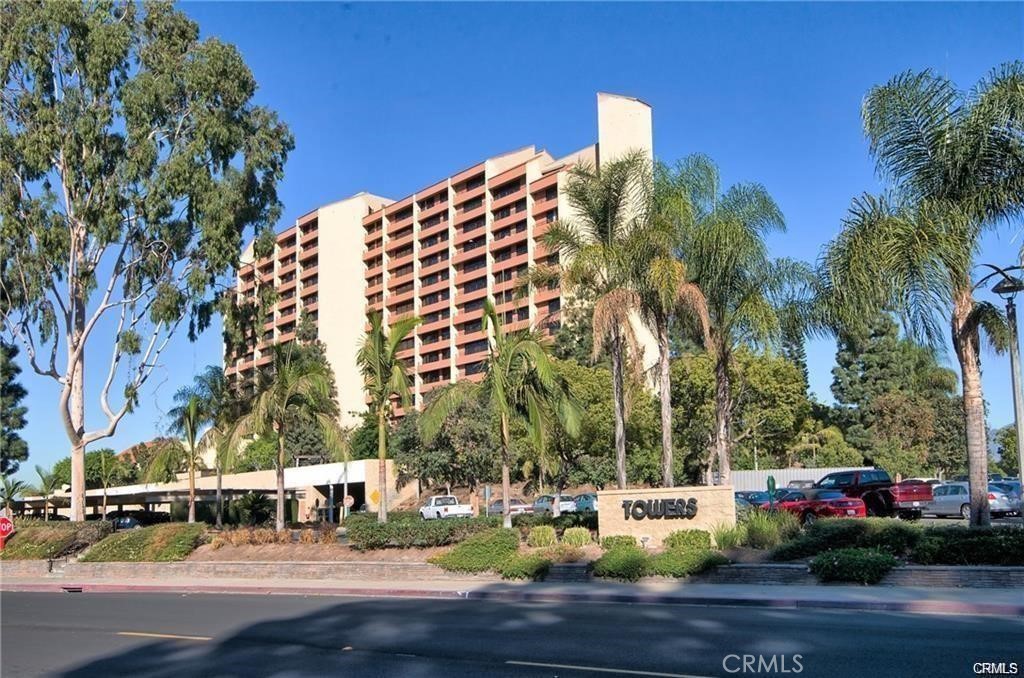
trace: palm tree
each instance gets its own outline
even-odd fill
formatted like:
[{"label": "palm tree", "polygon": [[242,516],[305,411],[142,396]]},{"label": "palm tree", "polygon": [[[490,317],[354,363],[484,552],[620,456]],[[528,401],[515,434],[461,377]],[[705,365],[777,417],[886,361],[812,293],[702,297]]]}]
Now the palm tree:
[{"label": "palm tree", "polygon": [[189,491],[188,500],[188,523],[195,523],[195,471],[203,466],[202,450],[207,446],[200,432],[209,424],[210,416],[201,399],[193,394],[185,394],[185,401],[170,410],[171,423],[170,431],[182,437],[178,439],[167,439],[159,445],[146,471],[146,482],[152,482],[157,478],[165,476],[168,471],[178,472],[184,469],[188,474]]},{"label": "palm tree", "polygon": [[49,511],[49,499],[61,485],[59,478],[53,472],[46,469],[39,465],[35,465],[35,469],[39,479],[39,484],[35,489],[44,499],[44,521],[48,521]]},{"label": "palm tree", "polygon": [[577,435],[580,413],[570,394],[568,382],[556,373],[547,346],[536,331],[505,332],[499,322],[498,315],[491,300],[487,299],[484,304],[482,325],[485,333],[492,327],[484,379],[477,383],[462,381],[448,388],[430,403],[421,415],[420,422],[424,438],[428,443],[439,432],[447,417],[468,400],[486,403],[499,418],[501,449],[503,521],[505,527],[511,527],[510,499],[511,430],[514,422],[519,421],[524,424],[535,447],[542,450],[547,429],[552,417],[556,417],[569,435]]},{"label": "palm tree", "polygon": [[107,491],[110,486],[122,478],[124,471],[123,464],[112,452],[104,451],[99,454],[100,464],[100,473],[99,477],[101,484],[103,493],[102,516],[105,518],[108,506],[108,500]]},{"label": "palm tree", "polygon": [[626,400],[625,380],[627,368],[636,374],[641,370],[641,348],[631,321],[642,305],[633,279],[639,254],[647,251],[650,244],[641,227],[646,221],[651,185],[651,160],[645,153],[637,152],[603,164],[599,169],[587,164],[578,165],[571,172],[565,190],[574,218],[563,217],[551,224],[544,236],[544,244],[550,249],[560,251],[560,270],[536,270],[531,275],[533,285],[545,284],[556,278],[567,293],[592,297],[595,301],[593,317],[593,360],[607,350],[612,364],[615,425],[616,471],[618,488],[626,487],[626,442],[625,438]]},{"label": "palm tree", "polygon": [[684,313],[700,330],[706,346],[710,344],[708,308],[703,292],[691,279],[686,264],[679,256],[683,236],[694,229],[694,213],[689,201],[690,197],[688,192],[678,190],[670,172],[663,166],[658,166],[649,224],[644,225],[650,246],[636,258],[634,277],[639,293],[641,315],[655,335],[658,348],[658,378],[661,413],[663,487],[674,486],[670,361],[671,355],[670,325],[673,317]]},{"label": "palm tree", "polygon": [[27,483],[7,476],[2,476],[2,485],[0,485],[0,498],[8,514],[11,514],[11,505],[19,494],[23,494],[29,487]]},{"label": "palm tree", "polygon": [[284,500],[284,470],[288,462],[286,436],[291,427],[304,418],[313,421],[319,430],[328,449],[335,454],[343,447],[343,435],[337,421],[338,407],[331,395],[332,376],[329,368],[324,362],[299,359],[293,360],[290,352],[275,345],[273,369],[263,383],[258,384],[249,412],[240,417],[229,433],[226,445],[231,449],[238,449],[243,439],[255,436],[273,435],[277,440],[278,451],[275,465],[277,485],[276,530],[285,530]]},{"label": "palm tree", "polygon": [[718,462],[719,484],[729,484],[731,475],[732,423],[734,405],[730,375],[734,352],[740,345],[776,343],[780,338],[782,317],[805,317],[809,308],[808,296],[813,283],[811,267],[788,259],[771,259],[765,241],[767,234],[786,230],[782,213],[764,187],[758,184],[737,184],[722,192],[718,167],[706,156],[691,155],[661,175],[659,183],[665,199],[675,193],[677,203],[687,202],[693,217],[676,218],[678,250],[691,281],[703,295],[707,313],[692,316],[708,325],[692,327],[692,335],[702,340],[714,360],[715,384],[715,406],[714,459]]},{"label": "palm tree", "polygon": [[891,192],[880,196],[864,195],[854,200],[839,236],[827,246],[820,261],[824,291],[836,325],[861,323],[881,308],[900,312],[906,326],[920,339],[937,345],[943,332],[940,319],[945,318],[960,368],[966,426],[972,525],[990,524],[987,494],[987,446],[980,368],[981,329],[1000,346],[1005,333],[1002,316],[994,306],[974,300],[973,270],[982,235],[1005,220],[1020,216],[1024,210],[1024,151],[1021,144],[1024,122],[1024,63],[1018,61],[996,68],[968,94],[958,91],[953,83],[932,71],[903,73],[867,93],[862,112],[865,130],[879,173],[890,182]]},{"label": "palm tree", "polygon": [[404,340],[421,321],[417,316],[400,319],[388,331],[379,312],[372,312],[367,316],[370,326],[359,349],[357,362],[364,379],[364,388],[370,400],[370,407],[377,421],[379,475],[378,480],[380,499],[378,506],[378,523],[387,523],[387,489],[386,466],[387,439],[393,407],[393,402],[396,398],[404,408],[411,405],[410,380],[404,363],[397,355]]}]

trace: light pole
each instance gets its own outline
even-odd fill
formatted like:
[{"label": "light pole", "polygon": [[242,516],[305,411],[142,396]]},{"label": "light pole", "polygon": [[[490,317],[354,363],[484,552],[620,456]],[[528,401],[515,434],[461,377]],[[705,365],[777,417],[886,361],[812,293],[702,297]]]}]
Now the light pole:
[{"label": "light pole", "polygon": [[[1024,426],[1024,394],[1022,390],[1016,308],[1014,299],[1017,293],[1024,291],[1024,280],[1010,275],[1006,270],[988,264],[1001,278],[992,288],[992,292],[1005,299],[1007,321],[1010,337],[1011,380],[1013,393],[1014,419],[1018,465],[1018,477],[1024,482],[1024,436],[1021,431]],[[1021,511],[1021,518],[1024,523],[1024,511]],[[1013,267],[1007,270],[1019,269],[1021,267]]]}]

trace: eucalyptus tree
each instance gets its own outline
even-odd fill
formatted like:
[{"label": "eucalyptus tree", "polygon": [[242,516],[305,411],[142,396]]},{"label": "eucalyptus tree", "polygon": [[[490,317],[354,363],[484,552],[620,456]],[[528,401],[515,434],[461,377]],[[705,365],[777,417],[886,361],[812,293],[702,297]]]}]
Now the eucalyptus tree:
[{"label": "eucalyptus tree", "polygon": [[982,332],[998,349],[1006,345],[1006,329],[1003,316],[993,304],[975,300],[972,275],[983,234],[1024,214],[1024,63],[1017,61],[995,69],[968,93],[960,92],[950,80],[931,71],[905,72],[870,90],[863,103],[864,127],[879,174],[889,183],[889,191],[881,195],[864,195],[854,200],[839,235],[824,250],[820,264],[825,294],[838,325],[856,324],[885,308],[898,312],[915,337],[936,345],[941,342],[944,321],[959,363],[966,425],[972,525],[989,525],[986,429],[981,381],[980,353]]},{"label": "eucalyptus tree", "polygon": [[467,401],[486,403],[498,419],[501,454],[503,525],[511,528],[510,499],[510,472],[513,423],[522,422],[534,447],[542,449],[551,422],[557,420],[569,435],[577,435],[579,428],[580,411],[571,395],[569,383],[555,370],[548,346],[536,331],[526,330],[508,332],[503,329],[492,301],[488,299],[484,303],[482,324],[484,332],[489,332],[488,347],[484,378],[476,383],[466,380],[449,387],[428,404],[420,418],[424,439],[429,442],[436,436],[448,417]]},{"label": "eucalyptus tree", "polygon": [[755,183],[736,184],[723,191],[718,167],[707,156],[691,155],[659,174],[660,191],[677,194],[676,201],[687,203],[692,216],[676,220],[679,256],[689,276],[688,282],[698,288],[706,305],[706,316],[682,317],[680,325],[689,328],[693,337],[702,341],[714,360],[715,390],[715,425],[713,444],[721,485],[730,483],[733,440],[732,428],[735,402],[730,375],[736,349],[742,346],[776,344],[781,338],[783,320],[809,317],[812,309],[810,298],[814,283],[811,268],[797,261],[771,258],[765,239],[770,233],[785,231],[784,218],[778,206],[763,186]]},{"label": "eucalyptus tree", "polygon": [[275,345],[272,369],[257,384],[248,411],[239,418],[231,428],[226,444],[230,450],[238,449],[244,440],[252,437],[273,436],[277,445],[277,457],[275,463],[277,489],[276,504],[276,530],[285,530],[285,503],[284,473],[289,457],[286,439],[290,428],[304,421],[312,421],[319,430],[326,447],[335,455],[345,446],[345,437],[337,421],[338,405],[331,395],[332,375],[329,367],[323,362],[292,358],[291,351]]},{"label": "eucalyptus tree", "polygon": [[652,185],[652,160],[643,152],[634,152],[595,167],[584,162],[571,170],[565,189],[570,212],[551,224],[542,239],[547,248],[561,252],[558,269],[537,269],[531,273],[532,284],[539,285],[558,280],[566,293],[594,300],[592,360],[607,352],[611,360],[615,409],[616,478],[619,489],[626,487],[626,372],[639,379],[642,371],[642,347],[636,334],[633,319],[640,310],[641,302],[634,279],[637,261],[651,247],[645,229]]},{"label": "eucalyptus tree", "polygon": [[363,339],[357,355],[357,363],[364,380],[364,388],[370,400],[369,406],[377,425],[378,467],[378,485],[380,496],[378,507],[378,523],[387,523],[387,482],[386,467],[387,441],[393,410],[393,401],[398,400],[404,408],[410,407],[412,401],[410,380],[405,363],[398,356],[402,343],[422,320],[417,317],[409,317],[398,320],[389,330],[379,312],[371,312],[368,316],[370,327]]},{"label": "eucalyptus tree", "polygon": [[[200,40],[198,26],[168,3],[101,2],[93,3],[4,2],[0,7],[0,119],[0,251],[0,321],[6,334],[21,343],[31,370],[56,384],[55,410],[71,446],[72,519],[84,520],[85,497],[84,453],[87,445],[110,436],[138,403],[140,391],[161,361],[162,352],[183,324],[191,338],[208,326],[216,306],[218,279],[238,263],[243,234],[250,228],[267,235],[281,213],[276,187],[294,140],[273,111],[252,104],[257,82],[236,48],[213,38]],[[103,422],[95,428],[87,428],[87,399],[97,405]],[[100,374],[86,372],[94,360]]]},{"label": "eucalyptus tree", "polygon": [[57,475],[51,471],[39,465],[35,465],[35,469],[40,483],[34,488],[44,499],[44,521],[48,521],[49,513],[49,501],[60,486],[60,481]]}]

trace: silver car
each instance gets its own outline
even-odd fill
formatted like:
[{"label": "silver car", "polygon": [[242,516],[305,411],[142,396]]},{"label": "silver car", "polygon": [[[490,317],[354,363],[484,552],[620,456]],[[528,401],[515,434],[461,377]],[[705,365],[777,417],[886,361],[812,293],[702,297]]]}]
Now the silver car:
[{"label": "silver car", "polygon": [[[523,501],[522,499],[513,497],[509,501],[509,509],[510,515],[518,515],[533,512],[533,506]],[[503,515],[503,501],[499,499],[490,504],[487,508],[487,515]]]},{"label": "silver car", "polygon": [[[933,489],[933,500],[927,504],[922,513],[938,516],[958,516],[964,518],[968,518],[970,514],[970,504],[969,487],[967,483],[956,482],[937,486]],[[1019,511],[1019,506],[1014,503],[1009,496],[998,488],[990,484],[989,489],[989,500],[990,510],[993,515],[1008,515]]]}]

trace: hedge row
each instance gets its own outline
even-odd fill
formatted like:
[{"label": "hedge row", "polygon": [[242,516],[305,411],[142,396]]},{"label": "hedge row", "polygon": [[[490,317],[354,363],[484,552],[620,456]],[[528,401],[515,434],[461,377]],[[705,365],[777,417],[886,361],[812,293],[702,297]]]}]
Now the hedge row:
[{"label": "hedge row", "polygon": [[864,584],[878,584],[890,570],[899,564],[896,557],[883,550],[864,548],[844,548],[824,552],[815,557],[810,564],[810,571],[822,581],[850,582]]},{"label": "hedge row", "polygon": [[519,545],[519,536],[515,530],[501,528],[491,528],[469,537],[447,552],[430,558],[430,562],[450,571],[471,572],[499,571],[517,552]]},{"label": "hedge row", "polygon": [[617,546],[606,551],[593,565],[593,572],[595,576],[631,581],[635,581],[644,576],[653,575],[680,578],[704,572],[717,566],[727,564],[729,560],[720,553],[708,549],[698,548],[670,548],[660,553],[651,555],[635,546]]},{"label": "hedge row", "polygon": [[799,537],[776,548],[772,555],[773,560],[785,561],[815,556],[827,551],[850,548],[873,549],[920,564],[981,565],[1024,565],[1024,530],[1014,527],[969,528],[960,526],[938,527],[926,527],[891,518],[869,518],[865,519],[828,519],[815,522]]},{"label": "hedge row", "polygon": [[501,519],[497,517],[465,518],[438,520],[407,519],[401,518],[393,520],[389,517],[389,523],[381,524],[368,520],[348,521],[346,525],[348,541],[353,548],[364,550],[391,548],[432,547],[449,545],[458,543],[477,533],[499,526]]}]

